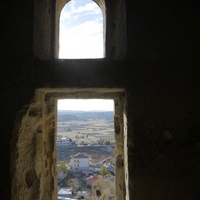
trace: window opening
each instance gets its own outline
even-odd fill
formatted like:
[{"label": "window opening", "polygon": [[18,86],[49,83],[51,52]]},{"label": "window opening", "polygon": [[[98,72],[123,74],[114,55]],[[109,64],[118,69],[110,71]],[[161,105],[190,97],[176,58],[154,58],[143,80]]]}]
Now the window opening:
[{"label": "window opening", "polygon": [[96,3],[91,0],[71,0],[64,6],[62,10],[60,15],[59,48],[59,58],[64,59],[62,58],[72,59],[95,58],[100,58],[104,57],[103,20],[103,16],[102,12],[100,8]]},{"label": "window opening", "polygon": [[[58,193],[58,199],[64,197],[73,198],[86,197],[92,200],[98,197],[107,198],[111,198],[115,197],[115,159],[114,152],[115,146],[114,121],[114,100],[92,99],[63,99],[57,101],[57,138],[56,142],[57,156]],[[60,143],[60,140],[68,140],[70,143]]]},{"label": "window opening", "polygon": [[[59,166],[66,167],[65,163],[61,162],[57,164],[56,140],[57,136],[57,103],[58,99],[94,99],[112,99],[114,102],[114,118],[115,140],[116,142],[114,151],[115,155],[115,184],[116,198],[121,200],[128,198],[129,192],[128,156],[127,141],[128,128],[126,114],[127,105],[126,94],[123,88],[61,88],[57,89],[45,88],[40,88],[35,91],[34,101],[28,106],[26,111],[24,110],[18,114],[14,125],[15,129],[13,137],[13,142],[11,152],[11,161],[15,164],[11,164],[12,184],[12,194],[16,194],[12,198],[13,200],[16,196],[20,199],[35,199],[36,197],[40,199],[58,199],[58,178],[57,174]],[[76,179],[68,183],[72,186],[77,183]],[[21,187],[16,187],[16,185],[21,185]],[[81,192],[79,192],[80,196],[83,196]],[[80,161],[76,163],[80,165]]]}]

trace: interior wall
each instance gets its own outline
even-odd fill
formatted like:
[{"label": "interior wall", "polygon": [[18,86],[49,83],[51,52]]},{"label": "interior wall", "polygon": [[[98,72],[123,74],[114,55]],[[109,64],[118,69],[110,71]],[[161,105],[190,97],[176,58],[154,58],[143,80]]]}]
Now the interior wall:
[{"label": "interior wall", "polygon": [[13,122],[24,115],[24,110],[30,104],[36,89],[45,87],[54,88],[58,87],[65,88],[71,87],[86,88],[110,88],[121,87],[126,89],[128,100],[127,104],[128,158],[128,175],[129,199],[138,200],[142,199],[183,200],[196,200],[200,198],[199,188],[200,184],[200,109],[199,50],[199,4],[194,1],[180,2],[171,0],[164,2],[141,0],[143,1],[126,1],[127,39],[127,58],[120,60],[107,59],[78,61],[41,60],[33,54],[33,13],[34,6],[33,1],[26,1],[3,1],[0,12],[2,22],[1,35],[1,63],[0,67],[1,93],[0,101],[1,105],[0,119],[1,134],[0,157],[1,161],[0,184],[0,199],[5,200],[11,199],[11,194],[10,155],[11,141],[14,146],[16,141],[12,137],[13,131],[17,131],[18,126]]}]

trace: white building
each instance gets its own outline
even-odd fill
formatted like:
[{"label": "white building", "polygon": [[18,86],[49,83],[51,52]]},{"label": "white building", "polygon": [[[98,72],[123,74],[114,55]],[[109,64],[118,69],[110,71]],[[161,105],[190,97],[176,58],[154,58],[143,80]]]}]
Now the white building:
[{"label": "white building", "polygon": [[66,197],[71,198],[72,196],[72,188],[60,188],[58,192],[58,196],[61,197]]},{"label": "white building", "polygon": [[71,168],[73,169],[88,168],[90,163],[90,160],[89,156],[86,155],[82,153],[77,153],[79,154],[74,155],[71,160]]},{"label": "white building", "polygon": [[87,194],[87,191],[78,191],[77,194],[77,198],[80,199],[84,199]]},{"label": "white building", "polygon": [[66,137],[57,137],[56,144],[57,146],[64,145],[71,145],[71,141],[72,141],[70,138]]}]

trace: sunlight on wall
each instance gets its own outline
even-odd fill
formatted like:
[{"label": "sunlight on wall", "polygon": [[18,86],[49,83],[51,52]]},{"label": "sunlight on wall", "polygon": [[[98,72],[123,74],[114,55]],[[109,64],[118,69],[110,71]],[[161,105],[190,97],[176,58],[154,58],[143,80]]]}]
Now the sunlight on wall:
[{"label": "sunlight on wall", "polygon": [[60,19],[60,24],[59,47],[59,58],[71,58],[69,59],[78,58],[103,58],[103,18],[101,10],[97,4],[90,0],[72,0],[65,5],[61,12]]}]

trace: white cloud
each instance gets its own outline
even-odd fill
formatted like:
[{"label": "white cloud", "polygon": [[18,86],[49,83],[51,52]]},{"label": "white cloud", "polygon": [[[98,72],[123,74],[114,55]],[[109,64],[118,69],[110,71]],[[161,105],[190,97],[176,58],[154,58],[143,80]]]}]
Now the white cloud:
[{"label": "white cloud", "polygon": [[81,5],[78,6],[76,1],[75,0],[71,0],[70,2],[66,4],[64,10],[68,8],[68,11],[71,13],[80,13],[84,12],[93,11],[93,15],[94,13],[96,14],[100,14],[101,12],[100,8],[99,7],[95,2],[87,3],[84,5],[83,6]]},{"label": "white cloud", "polygon": [[60,58],[102,58],[103,56],[103,43],[102,30],[102,26],[101,24],[91,20],[67,30],[66,29],[62,31],[60,37],[60,41],[62,41],[60,44]]},{"label": "white cloud", "polygon": [[[73,17],[75,19],[76,19],[81,16],[86,15],[96,15],[101,14],[101,11],[97,4],[93,2],[94,3],[88,3],[83,6],[81,6],[75,7],[76,3],[76,2],[72,0],[73,1],[70,1],[67,5],[66,3],[66,7],[64,7],[62,12],[61,13],[60,20],[70,19],[68,18]],[[68,6],[68,10],[67,8]]]},{"label": "white cloud", "polygon": [[85,22],[72,28],[68,29],[70,31],[68,32],[80,34],[83,35],[93,35],[95,34],[100,33],[104,30],[103,29],[102,25],[95,20],[89,20]]},{"label": "white cloud", "polygon": [[70,5],[70,10],[71,10],[75,9],[76,1],[75,0],[71,0],[68,4]]},{"label": "white cloud", "polygon": [[60,21],[63,21],[71,18],[71,16],[70,12],[62,12],[60,16]]},{"label": "white cloud", "polygon": [[77,9],[74,9],[70,12],[75,13],[80,13],[85,12],[92,11],[93,14],[100,14],[101,12],[100,8],[94,3],[87,3],[86,5],[78,7]]}]

